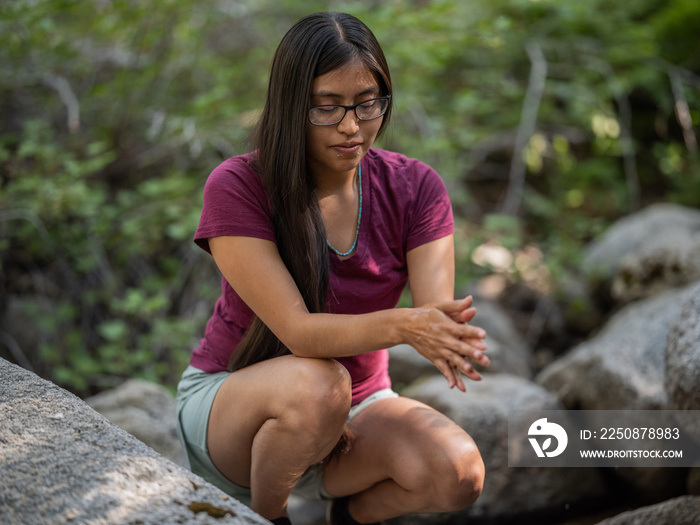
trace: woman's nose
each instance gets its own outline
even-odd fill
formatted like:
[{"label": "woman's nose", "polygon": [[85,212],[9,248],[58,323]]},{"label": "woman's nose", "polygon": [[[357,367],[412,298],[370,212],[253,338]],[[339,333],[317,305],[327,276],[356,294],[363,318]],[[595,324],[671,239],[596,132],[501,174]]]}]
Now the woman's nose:
[{"label": "woman's nose", "polygon": [[359,129],[359,123],[356,115],[354,111],[350,109],[346,113],[340,123],[338,123],[338,131],[347,135],[351,136],[357,133]]}]

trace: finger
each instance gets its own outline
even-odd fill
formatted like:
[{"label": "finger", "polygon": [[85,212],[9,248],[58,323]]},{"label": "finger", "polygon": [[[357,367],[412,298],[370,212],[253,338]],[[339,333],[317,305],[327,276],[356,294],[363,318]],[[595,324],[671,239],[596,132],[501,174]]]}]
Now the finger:
[{"label": "finger", "polygon": [[461,377],[462,374],[474,381],[481,381],[481,376],[468,359],[458,354],[453,354],[449,359],[449,366]]},{"label": "finger", "polygon": [[471,357],[471,360],[483,365],[486,366],[490,363],[490,359],[485,353],[487,349],[485,343],[480,340],[474,342],[472,346],[474,352]]},{"label": "finger", "polygon": [[462,379],[459,368],[454,371],[456,381],[456,385],[459,390],[463,392],[466,392],[466,388]]},{"label": "finger", "polygon": [[454,331],[459,332],[461,339],[466,340],[470,339],[479,340],[485,339],[487,335],[486,331],[482,328],[472,325],[464,324]]},{"label": "finger", "polygon": [[435,360],[429,356],[434,355],[436,359],[443,359],[452,364],[453,356],[473,358],[477,352],[482,353],[486,350],[485,342],[481,339],[476,339],[468,337],[462,337],[462,333],[453,330],[443,332],[442,337],[437,337],[433,339],[424,341],[420,346],[414,346],[419,352],[427,357],[432,361]]},{"label": "finger", "polygon": [[474,381],[481,381],[482,377],[474,368],[471,364],[465,361],[460,368],[460,372],[470,379]]},{"label": "finger", "polygon": [[471,306],[470,308],[450,314],[450,318],[456,322],[461,323],[466,323],[472,320],[477,313],[477,309]]},{"label": "finger", "polygon": [[434,360],[433,363],[434,365],[447,380],[448,382],[448,386],[450,389],[454,387],[456,383],[454,373],[452,369],[448,363],[444,360]]},{"label": "finger", "polygon": [[450,379],[448,380],[448,384],[450,389],[456,387],[461,391],[465,393],[466,388],[462,380],[460,372],[458,368],[453,365],[448,364],[447,369],[448,367]]},{"label": "finger", "polygon": [[468,360],[483,366],[487,366],[490,365],[490,359],[487,355],[483,354],[486,349],[483,341],[479,340],[472,344],[468,343],[471,349],[466,353],[459,354],[462,359],[468,359]]},{"label": "finger", "polygon": [[485,350],[486,348],[485,344],[483,341],[487,336],[486,331],[482,328],[468,324],[450,323],[441,325],[442,335],[444,337],[457,339],[458,341],[473,344],[480,349]]},{"label": "finger", "polygon": [[460,338],[460,341],[469,346],[475,351],[486,352],[487,348],[486,342],[482,339],[468,338]]},{"label": "finger", "polygon": [[473,357],[473,361],[483,366],[488,366],[492,363],[491,362],[488,356],[487,356],[481,352],[477,351]]},{"label": "finger", "polygon": [[[487,349],[486,343],[482,338],[469,335],[473,332],[467,332],[467,336],[459,333],[450,334],[451,337],[442,338],[440,346],[446,351],[453,352],[462,356],[470,358],[474,357],[476,352],[483,354]],[[443,355],[443,357],[449,357],[444,355]]]},{"label": "finger", "polygon": [[486,346],[482,340],[478,340],[456,341],[452,345],[443,347],[442,351],[442,358],[446,360],[451,366],[456,366],[461,369],[465,360],[471,361],[483,366],[489,366],[491,360],[484,353]]},{"label": "finger", "polygon": [[463,299],[451,301],[447,301],[434,306],[444,313],[451,316],[452,315],[468,309],[471,307],[473,300],[472,296],[469,296]]}]

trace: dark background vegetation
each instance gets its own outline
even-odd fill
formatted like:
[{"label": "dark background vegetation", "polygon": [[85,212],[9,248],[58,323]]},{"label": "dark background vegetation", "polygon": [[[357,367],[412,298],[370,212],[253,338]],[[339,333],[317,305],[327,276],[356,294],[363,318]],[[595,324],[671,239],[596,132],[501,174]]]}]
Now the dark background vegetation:
[{"label": "dark background vegetation", "polygon": [[[210,170],[226,157],[246,151],[246,138],[262,106],[271,56],[283,33],[300,17],[316,10],[340,10],[356,14],[372,28],[385,49],[395,82],[395,121],[380,145],[433,164],[447,182],[458,218],[458,286],[466,290],[480,286],[506,303],[518,286],[556,303],[578,271],[583,248],[616,219],[654,202],[667,201],[700,208],[700,167],[697,136],[700,120],[700,3],[695,0],[640,0],[629,2],[562,0],[282,1],[260,0],[14,0],[0,3],[0,354],[83,396],[116,385],[128,377],[142,377],[174,387],[218,295],[219,278],[210,259],[190,242],[200,213],[202,187]],[[559,353],[591,326],[560,340],[547,339],[543,330],[527,334],[532,345]],[[565,306],[585,318],[584,301]],[[510,305],[525,311],[537,304]]]}]

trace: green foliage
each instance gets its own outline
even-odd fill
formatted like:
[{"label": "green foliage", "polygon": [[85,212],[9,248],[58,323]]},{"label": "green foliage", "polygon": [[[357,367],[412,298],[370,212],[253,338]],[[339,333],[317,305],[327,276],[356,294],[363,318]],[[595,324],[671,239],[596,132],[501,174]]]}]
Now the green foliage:
[{"label": "green foliage", "polygon": [[[694,28],[700,19],[696,2],[647,0],[632,4],[563,1],[499,0],[478,2],[433,1],[428,3],[388,2],[359,13],[381,38],[394,72],[398,118],[387,145],[426,160],[453,184],[453,201],[462,216],[475,219],[478,225],[458,232],[460,265],[466,275],[480,276],[484,269],[472,264],[473,250],[491,240],[515,253],[534,242],[543,249],[555,283],[577,267],[582,248],[614,220],[653,201],[667,200],[700,207],[700,164],[697,154],[697,131],[700,120],[700,66],[697,62],[698,37]],[[532,115],[536,130],[522,151],[514,151],[515,137],[526,116],[523,106],[533,64],[527,48],[538,47],[546,63],[545,85],[538,111]],[[525,163],[524,189],[519,196],[520,212],[510,228],[492,228],[496,216],[506,213],[503,206],[511,163]],[[676,111],[687,106],[688,119],[684,123]]]},{"label": "green foliage", "polygon": [[[577,267],[582,247],[618,217],[657,199],[700,206],[700,165],[697,154],[697,130],[700,123],[700,69],[697,32],[700,11],[695,0],[644,0],[634,3],[512,0],[338,1],[163,0],[156,6],[132,1],[14,0],[0,6],[0,312],[31,320],[32,341],[20,349],[36,371],[82,394],[136,375],[173,385],[203,329],[218,291],[218,277],[209,258],[192,246],[205,176],[222,158],[245,151],[248,134],[262,106],[271,56],[282,35],[297,18],[320,9],[348,11],[362,18],[379,37],[392,69],[396,102],[394,123],[380,145],[430,162],[446,179],[456,209],[460,287],[489,273],[506,271],[509,279],[549,278],[550,289]],[[525,95],[532,86],[536,51],[545,61],[544,87],[537,108],[522,108]],[[515,187],[510,166],[523,166],[524,178],[517,215],[507,214],[502,205],[508,189]],[[512,255],[509,269],[474,263],[504,250]],[[535,125],[521,152],[514,149],[516,135],[528,123]]]}]

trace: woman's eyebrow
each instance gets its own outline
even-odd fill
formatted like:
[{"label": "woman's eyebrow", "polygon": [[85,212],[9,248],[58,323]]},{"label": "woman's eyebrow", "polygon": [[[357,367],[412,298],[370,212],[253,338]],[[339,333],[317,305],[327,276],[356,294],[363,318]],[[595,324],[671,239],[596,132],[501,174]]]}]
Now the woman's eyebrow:
[{"label": "woman's eyebrow", "polygon": [[[328,91],[321,91],[313,94],[314,98],[315,97],[343,98],[343,95],[342,95]],[[368,88],[356,94],[353,98],[356,98],[364,95],[378,93],[380,89],[376,86],[374,87]]]}]

